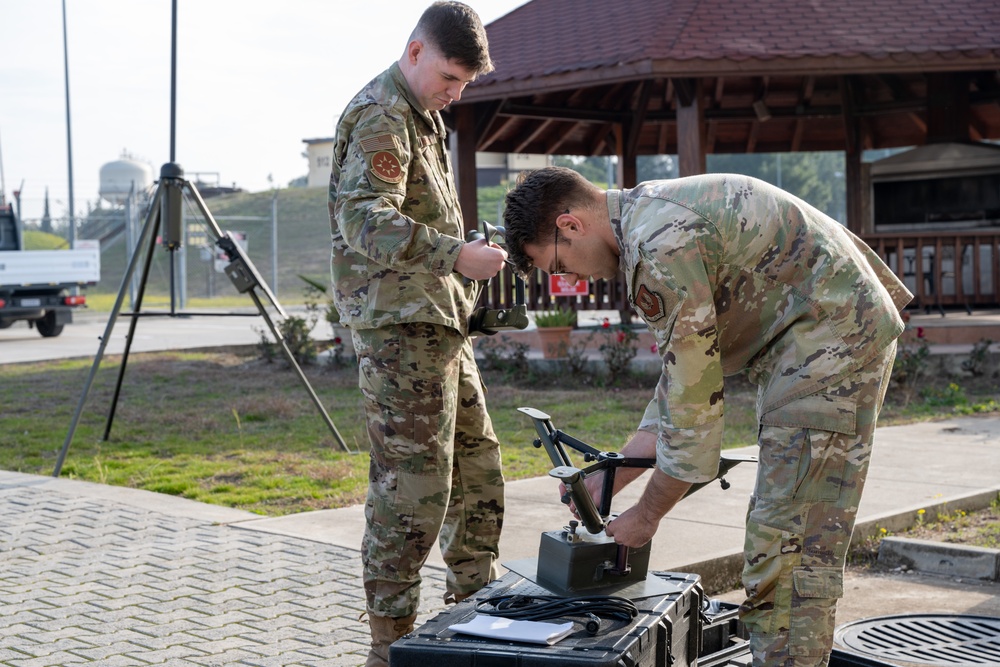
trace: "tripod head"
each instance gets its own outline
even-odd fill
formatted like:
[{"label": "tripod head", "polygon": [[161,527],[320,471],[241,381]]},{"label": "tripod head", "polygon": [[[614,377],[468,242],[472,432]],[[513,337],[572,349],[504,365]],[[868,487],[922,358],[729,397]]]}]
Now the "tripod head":
[{"label": "tripod head", "polygon": [[161,236],[163,246],[172,252],[181,247],[183,240],[183,229],[182,225],[183,215],[183,187],[185,182],[183,170],[179,164],[172,162],[168,162],[161,167],[160,180],[163,191],[160,201]]}]

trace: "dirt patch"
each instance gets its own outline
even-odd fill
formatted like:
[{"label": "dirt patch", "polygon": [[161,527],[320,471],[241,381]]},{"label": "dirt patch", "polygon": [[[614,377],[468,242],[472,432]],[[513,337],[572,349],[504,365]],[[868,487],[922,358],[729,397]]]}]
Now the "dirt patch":
[{"label": "dirt patch", "polygon": [[990,507],[979,511],[967,512],[960,510],[934,517],[921,518],[918,524],[902,535],[909,538],[990,548],[1000,548],[1000,503],[995,503]]}]

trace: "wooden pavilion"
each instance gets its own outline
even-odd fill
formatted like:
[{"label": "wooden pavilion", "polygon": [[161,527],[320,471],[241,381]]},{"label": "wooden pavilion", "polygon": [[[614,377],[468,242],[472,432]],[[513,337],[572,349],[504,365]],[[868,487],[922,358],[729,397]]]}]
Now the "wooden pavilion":
[{"label": "wooden pavilion", "polygon": [[[733,0],[533,0],[486,26],[497,71],[469,86],[448,116],[457,138],[459,192],[468,223],[476,221],[475,151],[577,155],[618,155],[620,185],[635,185],[637,155],[677,154],[681,175],[705,173],[707,153],[845,151],[848,227],[868,240],[901,275],[908,271],[906,258],[925,257],[921,248],[936,247],[927,269],[922,261],[906,276],[923,304],[1000,304],[1000,211],[985,229],[874,234],[868,164],[862,161],[863,150],[945,143],[961,145],[1000,139],[1000,2],[990,0],[841,0],[837,2],[774,0],[752,3]],[[975,258],[974,286],[964,294],[961,261],[966,255]],[[589,307],[623,307],[620,294],[613,288]],[[530,293],[543,308],[547,295],[543,285]],[[985,187],[1000,189],[1000,165]],[[953,276],[950,295],[942,288],[950,272]],[[954,244],[951,266],[943,250]]]}]

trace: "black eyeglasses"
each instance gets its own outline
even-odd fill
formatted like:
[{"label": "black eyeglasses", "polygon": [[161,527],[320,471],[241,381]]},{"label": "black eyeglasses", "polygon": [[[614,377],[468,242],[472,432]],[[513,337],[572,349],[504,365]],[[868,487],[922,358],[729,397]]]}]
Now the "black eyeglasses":
[{"label": "black eyeglasses", "polygon": [[[559,228],[557,224],[555,227],[554,242],[554,258],[553,256],[554,263],[553,270],[549,275],[565,275],[569,273],[561,268],[558,259]],[[569,208],[564,213],[569,214]]]},{"label": "black eyeglasses", "polygon": [[558,259],[558,244],[559,240],[558,227],[556,225],[554,237],[554,253],[553,264],[554,262],[553,271],[549,274],[558,276],[568,274],[565,270],[561,269]]}]

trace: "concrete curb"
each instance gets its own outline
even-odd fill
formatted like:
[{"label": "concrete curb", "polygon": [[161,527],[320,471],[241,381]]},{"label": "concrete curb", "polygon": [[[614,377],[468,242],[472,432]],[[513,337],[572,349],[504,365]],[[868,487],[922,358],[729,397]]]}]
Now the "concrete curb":
[{"label": "concrete curb", "polygon": [[878,553],[878,563],[890,568],[900,568],[925,573],[993,581],[1000,581],[1000,549],[995,549],[898,537],[887,537],[881,541]]},{"label": "concrete curb", "polygon": [[[1000,486],[966,495],[952,496],[933,504],[923,504],[873,517],[857,523],[852,537],[851,548],[856,548],[869,539],[881,539],[883,544],[890,539],[912,543],[921,542],[931,545],[938,545],[947,550],[954,569],[967,567],[972,571],[987,571],[992,562],[992,580],[996,581],[1000,573],[1000,551],[985,549],[998,553],[994,562],[976,552],[984,549],[977,547],[968,547],[918,540],[881,537],[883,527],[888,533],[904,531],[917,524],[920,509],[931,515],[957,510],[975,511],[987,508],[1000,496]],[[707,594],[713,595],[739,587],[744,560],[743,551],[735,551],[681,566],[675,570],[700,575],[703,587]],[[978,578],[991,578],[970,574],[961,574],[956,571],[939,573]],[[916,553],[916,548],[904,548],[903,554]],[[923,572],[932,572],[913,565],[903,564]],[[918,562],[916,556],[904,555],[914,563]],[[920,559],[921,563],[929,557]]]},{"label": "concrete curb", "polygon": [[921,509],[931,516],[957,510],[974,511],[988,508],[1000,495],[1000,486],[969,494],[962,494],[946,498],[936,503],[914,505],[909,508],[872,517],[856,524],[851,544],[852,548],[859,546],[865,539],[881,537],[883,528],[887,533],[902,532],[917,524]]}]

